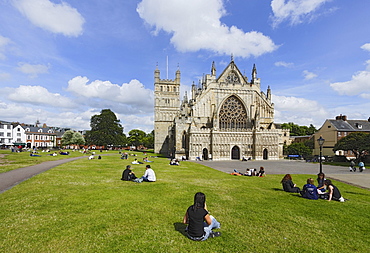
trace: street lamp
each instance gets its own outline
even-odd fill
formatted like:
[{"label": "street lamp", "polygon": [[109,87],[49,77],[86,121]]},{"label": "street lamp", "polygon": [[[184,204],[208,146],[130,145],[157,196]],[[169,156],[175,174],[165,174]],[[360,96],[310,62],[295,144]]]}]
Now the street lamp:
[{"label": "street lamp", "polygon": [[319,139],[317,139],[317,143],[318,142],[320,149],[320,161],[319,159],[320,163],[320,173],[322,173],[322,151],[323,145],[325,141],[325,140],[321,135]]}]

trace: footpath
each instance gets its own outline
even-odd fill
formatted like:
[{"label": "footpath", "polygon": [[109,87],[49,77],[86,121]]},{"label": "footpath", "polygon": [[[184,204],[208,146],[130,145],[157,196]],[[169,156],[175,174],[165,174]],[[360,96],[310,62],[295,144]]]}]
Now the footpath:
[{"label": "footpath", "polygon": [[[314,179],[319,171],[319,164],[315,163],[307,163],[303,161],[288,160],[264,161],[243,161],[193,161],[192,162],[201,164],[226,173],[231,173],[235,169],[245,174],[247,168],[256,168],[258,171],[260,166],[264,167],[267,175],[270,174],[311,174]],[[17,169],[3,173],[0,173],[0,193],[1,193],[26,180],[38,174],[57,166],[77,159],[86,158],[85,156],[81,157],[76,157],[53,161],[46,162],[36,165]],[[350,172],[348,168],[346,167],[323,165],[322,169],[326,176],[326,178],[334,179],[339,181],[366,189],[370,189],[370,169],[366,169],[362,172]]]},{"label": "footpath", "polygon": [[[296,160],[279,160],[241,161],[237,160],[229,161],[205,161],[194,161],[198,163],[226,173],[232,173],[235,169],[242,173],[246,173],[246,169],[256,168],[258,172],[261,166],[265,168],[266,174],[279,174],[283,175],[288,174],[294,175],[295,174],[310,174],[315,180],[319,171],[319,163],[308,163],[304,161]],[[361,173],[357,168],[356,172],[350,172],[348,167],[327,165],[323,164],[322,169],[323,173],[325,173],[325,177],[370,190],[370,169],[366,169]]]},{"label": "footpath", "polygon": [[82,156],[84,157],[76,157],[59,160],[51,161],[44,162],[36,165],[21,168],[6,172],[2,173],[0,173],[0,193],[1,193],[26,180],[38,174],[57,166],[71,161],[83,158],[86,158],[86,156]]}]

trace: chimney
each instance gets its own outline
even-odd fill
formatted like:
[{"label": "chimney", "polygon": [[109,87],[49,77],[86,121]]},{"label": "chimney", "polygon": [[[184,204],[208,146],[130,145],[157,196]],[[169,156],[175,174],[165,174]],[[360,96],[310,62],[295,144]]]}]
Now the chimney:
[{"label": "chimney", "polygon": [[[336,116],[336,120],[341,120],[346,121],[347,120],[347,116],[345,115],[340,114],[339,116]],[[369,119],[370,121],[370,116]]]}]

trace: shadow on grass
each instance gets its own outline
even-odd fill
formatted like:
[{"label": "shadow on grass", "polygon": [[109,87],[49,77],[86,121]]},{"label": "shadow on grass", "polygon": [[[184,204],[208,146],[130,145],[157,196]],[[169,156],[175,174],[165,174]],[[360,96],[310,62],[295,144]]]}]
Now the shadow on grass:
[{"label": "shadow on grass", "polygon": [[176,222],[173,224],[176,231],[180,232],[183,236],[187,237],[187,232],[186,234],[185,229],[187,225],[179,222]]},{"label": "shadow on grass", "polygon": [[279,188],[272,188],[273,190],[278,191],[285,191],[283,189]]}]

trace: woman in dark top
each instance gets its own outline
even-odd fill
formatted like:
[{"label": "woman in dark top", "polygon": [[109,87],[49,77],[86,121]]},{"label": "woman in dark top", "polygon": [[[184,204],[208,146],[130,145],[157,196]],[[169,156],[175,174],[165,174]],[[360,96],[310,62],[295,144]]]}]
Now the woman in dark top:
[{"label": "woman in dark top", "polygon": [[325,192],[326,191],[325,182],[325,174],[321,172],[321,173],[318,174],[318,176],[317,180],[318,184],[317,189],[321,191],[321,192]]},{"label": "woman in dark top", "polygon": [[286,174],[283,178],[281,182],[283,187],[284,191],[289,192],[298,193],[300,192],[300,188],[295,186],[297,185],[292,182],[292,178],[290,174]]},{"label": "woman in dark top", "polygon": [[335,200],[342,202],[346,201],[345,200],[341,195],[341,194],[338,188],[332,184],[331,180],[327,179],[326,181],[325,179],[325,185],[327,186],[328,190],[328,201]]},{"label": "woman in dark top", "polygon": [[188,237],[193,240],[198,241],[203,241],[211,237],[216,237],[222,234],[219,232],[214,232],[212,229],[220,228],[220,224],[213,216],[209,215],[208,210],[207,212],[206,207],[205,200],[206,198],[204,193],[199,192],[194,195],[194,204],[188,208],[184,217],[183,222],[188,225],[187,230]]}]

